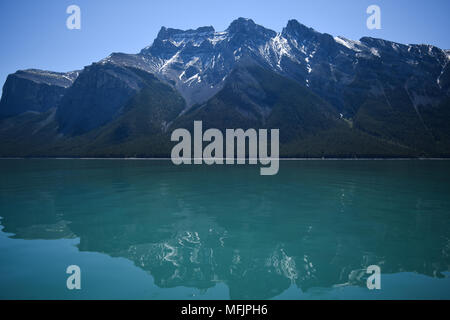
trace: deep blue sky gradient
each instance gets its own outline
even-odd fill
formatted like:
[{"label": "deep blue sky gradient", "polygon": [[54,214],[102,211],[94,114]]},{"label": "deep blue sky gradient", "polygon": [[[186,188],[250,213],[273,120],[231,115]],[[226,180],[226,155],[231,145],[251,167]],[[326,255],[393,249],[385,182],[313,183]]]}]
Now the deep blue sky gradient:
[{"label": "deep blue sky gradient", "polygon": [[[114,52],[136,53],[151,43],[162,26],[185,29],[208,25],[214,26],[217,31],[225,30],[232,21],[239,17],[251,18],[257,23],[279,32],[286,24],[292,18],[319,31],[354,39],[359,39],[363,36],[371,36],[404,43],[423,43],[432,44],[445,49],[450,49],[450,0],[271,0],[166,0],[162,1],[142,0],[12,0],[0,0],[0,40],[2,44],[0,52],[0,85],[2,86],[8,74],[20,69],[35,68],[57,71],[67,71],[79,69],[103,58]],[[372,4],[380,5],[382,12],[382,30],[367,30],[366,25],[366,8]],[[80,5],[82,15],[82,30],[67,30],[66,25],[66,8],[72,4]]]}]

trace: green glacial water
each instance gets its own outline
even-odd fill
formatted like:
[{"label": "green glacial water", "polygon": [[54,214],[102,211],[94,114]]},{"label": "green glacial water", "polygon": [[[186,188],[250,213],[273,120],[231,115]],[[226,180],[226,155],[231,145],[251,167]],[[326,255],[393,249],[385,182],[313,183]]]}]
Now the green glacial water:
[{"label": "green glacial water", "polygon": [[[170,161],[128,160],[0,160],[0,299],[406,299],[427,298],[450,299],[450,161],[281,161],[279,175],[261,177],[258,166],[174,166]],[[69,291],[66,286],[66,267],[77,264],[81,269],[81,290]],[[381,269],[381,290],[368,290],[366,268],[377,264]]]}]

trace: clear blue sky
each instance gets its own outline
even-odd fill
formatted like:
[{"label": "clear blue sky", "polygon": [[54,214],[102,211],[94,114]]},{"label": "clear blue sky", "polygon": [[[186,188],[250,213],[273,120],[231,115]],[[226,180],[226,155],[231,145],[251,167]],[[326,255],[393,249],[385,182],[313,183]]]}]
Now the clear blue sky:
[{"label": "clear blue sky", "polygon": [[[445,49],[450,49],[450,0],[278,0],[166,0],[162,1],[144,0],[12,0],[0,0],[0,40],[2,44],[0,52],[0,83],[2,87],[8,74],[20,69],[35,68],[58,71],[68,71],[82,68],[107,56],[112,52],[136,53],[152,42],[161,26],[185,29],[208,25],[212,25],[219,31],[225,30],[231,21],[239,17],[251,18],[257,23],[280,32],[289,19],[294,19],[319,31],[354,39],[358,39],[366,35],[404,43],[429,43]],[[380,5],[382,12],[382,30],[368,30],[366,26],[366,8],[372,4]],[[66,9],[71,3],[80,6],[82,15],[82,30],[68,30],[65,23],[67,18]]]}]

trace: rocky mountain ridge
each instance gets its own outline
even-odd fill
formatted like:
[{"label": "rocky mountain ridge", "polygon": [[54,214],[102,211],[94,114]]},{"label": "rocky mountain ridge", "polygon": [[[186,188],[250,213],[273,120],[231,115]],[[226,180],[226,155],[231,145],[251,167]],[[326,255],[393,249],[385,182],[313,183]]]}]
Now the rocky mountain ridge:
[{"label": "rocky mountain ridge", "polygon": [[[237,123],[264,126],[276,110],[279,126],[288,128],[282,138],[286,143],[286,155],[373,156],[445,156],[450,153],[449,105],[450,97],[450,52],[430,45],[405,45],[381,39],[364,37],[356,41],[317,32],[292,19],[280,33],[254,23],[251,19],[238,18],[225,31],[216,32],[213,27],[201,27],[195,30],[181,30],[162,27],[153,43],[136,54],[113,53],[106,58],[79,71],[64,73],[35,70],[19,71],[9,76],[4,86],[0,107],[0,145],[7,146],[0,155],[88,155],[92,152],[72,143],[86,144],[87,136],[91,144],[93,134],[99,135],[137,110],[158,110],[164,114],[146,116],[166,120],[158,125],[160,132],[148,131],[146,126],[127,123],[121,131],[127,133],[121,140],[133,145],[132,154],[154,155],[152,139],[156,133],[161,154],[167,153],[163,136],[175,124],[188,123],[184,120],[194,117],[207,122],[235,127]],[[131,156],[129,149],[108,139],[93,154],[108,156],[102,149],[113,150],[114,155]],[[338,130],[341,150],[330,141],[319,148],[309,146],[308,143],[320,144],[328,139],[323,136],[325,130]],[[144,93],[158,95],[156,87],[170,95],[150,105],[142,97]],[[369,143],[376,152],[371,153],[360,145],[368,137],[377,143]],[[167,106],[168,114],[180,110],[171,118],[167,118],[162,104],[177,101],[175,106]],[[35,141],[32,153],[21,151],[26,144],[24,140]],[[317,124],[316,130],[302,130],[298,125]],[[130,141],[144,137],[146,145]],[[316,109],[306,111],[306,103],[311,103]],[[284,85],[293,90],[283,90],[284,95],[278,94]],[[283,101],[283,106],[277,107],[278,101]],[[137,121],[139,115],[135,114],[131,117]],[[312,150],[305,153],[300,148]]]}]

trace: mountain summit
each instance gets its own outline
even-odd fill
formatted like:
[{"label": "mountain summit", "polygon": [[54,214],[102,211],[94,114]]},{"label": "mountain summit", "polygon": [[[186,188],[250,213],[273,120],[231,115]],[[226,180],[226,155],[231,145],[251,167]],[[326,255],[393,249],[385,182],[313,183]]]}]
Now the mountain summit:
[{"label": "mountain summit", "polygon": [[381,39],[365,37],[357,41],[318,32],[291,19],[280,33],[258,25],[252,19],[238,18],[225,31],[217,32],[211,25],[193,30],[182,30],[162,27],[153,43],[136,54],[115,53],[79,71],[64,73],[35,70],[24,70],[8,76],[0,103],[0,155],[91,156],[168,156],[169,145],[167,136],[171,129],[181,125],[188,126],[191,120],[201,120],[217,127],[256,127],[279,126],[283,156],[450,156],[450,81],[449,52],[430,45],[405,45]]}]

